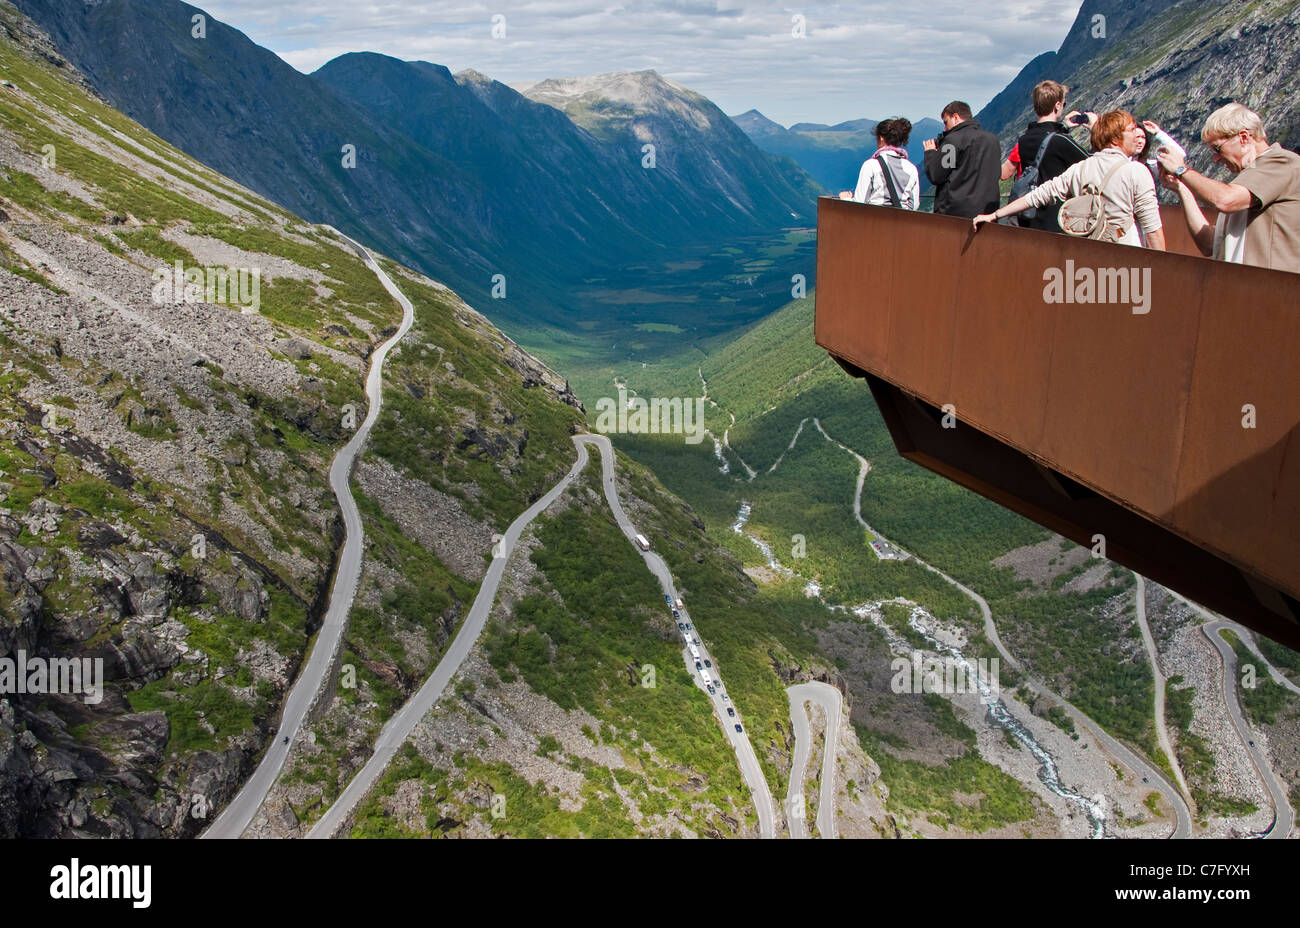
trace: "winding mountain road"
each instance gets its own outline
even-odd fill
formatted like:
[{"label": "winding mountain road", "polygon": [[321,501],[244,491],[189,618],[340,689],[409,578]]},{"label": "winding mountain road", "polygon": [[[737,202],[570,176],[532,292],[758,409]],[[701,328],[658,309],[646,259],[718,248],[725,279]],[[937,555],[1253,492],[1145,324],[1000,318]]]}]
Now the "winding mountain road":
[{"label": "winding mountain road", "polygon": [[294,741],[339,649],[360,578],[364,543],[363,525],[349,485],[356,458],[364,446],[381,409],[383,365],[389,353],[414,325],[414,307],[362,245],[330,228],[355,250],[403,309],[403,319],[396,333],[373,353],[365,388],[369,408],[367,415],[350,441],[339,451],[331,465],[329,479],[343,515],[346,537],[339,557],[328,608],[306,664],[286,698],[278,730],[253,775],[201,837],[208,838],[238,838],[247,828],[281,771]]},{"label": "winding mountain road", "polygon": [[[770,789],[746,731],[736,732],[726,713],[728,702],[723,699],[723,689],[719,688],[710,697],[714,710],[735,753],[743,777],[750,790],[758,819],[760,838],[775,838],[775,812]],[[659,582],[664,593],[674,603],[680,598],[668,566],[661,556],[653,551],[643,551],[635,542],[637,531],[623,509],[615,487],[612,445],[604,435],[581,434],[574,437],[575,443],[589,443],[599,447],[602,458],[602,483],[607,501],[619,527],[641,555],[649,569]],[[715,663],[711,673],[721,681],[721,675]],[[689,618],[688,613],[682,609],[682,616]],[[699,686],[698,675],[692,674]]]},{"label": "winding mountain road", "polygon": [[808,838],[803,811],[806,805],[803,786],[810,754],[812,738],[806,704],[815,703],[823,709],[826,719],[823,743],[822,774],[818,791],[819,801],[817,819],[819,834],[824,839],[836,838],[837,800],[835,774],[839,726],[842,708],[842,695],[837,688],[828,684],[814,681],[787,687],[795,745],[786,802],[790,836],[793,840]]},{"label": "winding mountain road", "polygon": [[[1170,838],[1187,838],[1190,834],[1192,821],[1189,807],[1180,790],[1159,768],[1105,732],[1076,707],[1026,675],[1021,685],[1060,704],[1076,724],[1132,771],[1163,787],[1161,791],[1174,809],[1177,821]],[[952,585],[975,603],[982,614],[985,634],[1005,663],[1024,672],[1023,667],[1001,641],[988,603],[977,593],[879,533],[866,522],[861,513],[861,500],[864,483],[871,466],[864,457],[831,437],[825,430],[818,419],[814,418],[814,423],[825,439],[840,447],[858,460],[860,467],[853,507],[856,519],[867,531],[896,548],[899,552]]]},{"label": "winding mountain road", "polygon": [[587,465],[588,455],[580,436],[574,436],[578,457],[570,471],[549,491],[510,524],[498,546],[469,612],[440,661],[422,686],[382,728],[371,757],[312,828],[307,837],[317,839],[332,837],[349,818],[354,808],[369,791],[418,724],[434,706],[476,643],[495,602],[498,589],[511,553],[525,529],[562,494]]},{"label": "winding mountain road", "polygon": [[1233,724],[1250,758],[1257,775],[1269,794],[1274,811],[1274,821],[1263,837],[1271,839],[1286,839],[1294,826],[1294,811],[1290,804],[1285,786],[1279,782],[1267,758],[1251,737],[1237,697],[1237,656],[1235,650],[1222,636],[1221,631],[1231,631],[1245,641],[1243,630],[1234,623],[1219,619],[1201,627],[1202,631],[1216,648],[1223,663],[1222,696]]},{"label": "winding mountain road", "polygon": [[[665,594],[675,600],[679,597],[667,565],[657,553],[644,551],[635,543],[637,531],[625,513],[614,486],[613,449],[606,436],[583,434],[572,436],[578,458],[568,474],[510,525],[500,546],[501,556],[494,557],[469,613],[442,659],[421,688],[382,729],[371,757],[307,835],[310,839],[332,838],[350,818],[352,812],[388,766],[398,750],[439,699],[476,642],[491,611],[510,554],[527,526],[556,500],[589,463],[587,445],[596,445],[602,457],[602,486],[617,523],[659,581]],[[774,814],[769,789],[747,735],[735,732],[726,722],[725,705],[720,692],[713,696],[714,708],[735,751],[743,775],[753,796],[762,838],[774,837]]]},{"label": "winding mountain road", "polygon": [[1280,784],[1267,758],[1251,737],[1235,693],[1231,697],[1228,692],[1230,681],[1237,680],[1237,657],[1235,651],[1219,633],[1224,630],[1232,631],[1265,666],[1274,681],[1296,693],[1300,693],[1300,689],[1287,679],[1263,657],[1248,631],[1237,624],[1225,619],[1176,591],[1168,590],[1169,594],[1209,621],[1201,627],[1202,632],[1219,653],[1223,664],[1222,696],[1237,734],[1248,754],[1260,780],[1269,796],[1274,809],[1274,823],[1264,835],[1269,838],[1285,839],[1294,826],[1294,812],[1284,785]]},{"label": "winding mountain road", "polygon": [[1154,718],[1159,746],[1166,755],[1184,797],[1191,803],[1191,795],[1168,734],[1165,712],[1165,701],[1166,679],[1160,666],[1158,652],[1146,617],[1146,581],[1140,574],[1132,572],[1136,582],[1135,599],[1137,619],[1153,675],[1155,703]]}]

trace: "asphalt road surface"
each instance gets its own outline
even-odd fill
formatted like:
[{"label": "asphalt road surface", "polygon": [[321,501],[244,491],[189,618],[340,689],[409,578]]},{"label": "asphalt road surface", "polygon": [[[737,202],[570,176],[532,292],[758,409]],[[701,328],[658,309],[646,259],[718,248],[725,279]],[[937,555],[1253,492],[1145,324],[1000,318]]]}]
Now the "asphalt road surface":
[{"label": "asphalt road surface", "polygon": [[1230,630],[1244,640],[1244,634],[1239,626],[1224,620],[1218,620],[1202,627],[1203,632],[1218,651],[1223,661],[1224,669],[1222,678],[1223,698],[1234,726],[1249,754],[1258,776],[1268,792],[1275,812],[1274,823],[1264,837],[1274,839],[1286,839],[1294,824],[1294,812],[1289,802],[1286,789],[1278,780],[1267,759],[1251,737],[1236,694],[1238,677],[1236,652],[1223,638],[1219,631]]},{"label": "asphalt road surface", "polygon": [[[732,719],[726,712],[727,707],[735,705],[724,697],[726,687],[715,687],[716,692],[710,696],[714,709],[735,752],[742,775],[749,788],[758,818],[760,838],[775,838],[775,814],[771,793],[741,718]],[[612,445],[605,436],[585,434],[575,436],[574,441],[598,445],[602,455],[602,483],[608,503],[620,528],[631,543],[635,545],[636,528],[627,517],[615,488]],[[663,559],[653,551],[644,551],[636,546],[650,570],[658,580],[665,595],[675,603],[679,598],[671,573]],[[703,687],[688,651],[684,651],[688,661],[688,667],[697,685]],[[710,671],[711,678],[722,679],[715,661]],[[684,622],[691,622],[687,610],[680,610]],[[742,723],[742,732],[735,731],[736,723]]]},{"label": "asphalt road surface", "polygon": [[308,838],[330,838],[350,816],[355,807],[382,774],[400,747],[437,702],[475,644],[491,612],[509,557],[525,529],[562,494],[587,465],[588,457],[584,446],[575,439],[579,456],[570,471],[549,491],[513,522],[506,531],[483,579],[469,613],[440,661],[422,686],[382,728],[371,757],[308,834]]},{"label": "asphalt road surface", "polygon": [[1135,600],[1137,619],[1152,670],[1154,685],[1154,718],[1159,746],[1164,752],[1176,776],[1178,784],[1185,798],[1190,801],[1190,793],[1168,735],[1165,713],[1165,697],[1166,679],[1159,664],[1158,653],[1147,619],[1145,602],[1146,588],[1145,580],[1140,574],[1132,572],[1136,581]]},{"label": "asphalt road surface", "polygon": [[1260,779],[1269,795],[1275,811],[1274,823],[1265,836],[1269,838],[1285,839],[1294,826],[1294,812],[1289,801],[1287,791],[1278,781],[1266,756],[1253,742],[1236,696],[1228,693],[1230,684],[1235,689],[1237,674],[1237,660],[1235,650],[1218,634],[1222,630],[1232,631],[1265,666],[1276,683],[1300,694],[1300,688],[1280,674],[1260,653],[1250,633],[1235,623],[1225,619],[1179,593],[1169,590],[1170,594],[1207,619],[1209,624],[1202,626],[1202,631],[1219,652],[1223,662],[1222,697],[1238,735],[1247,751]]},{"label": "asphalt road surface", "polygon": [[[612,447],[605,436],[583,434],[572,437],[579,456],[569,473],[508,528],[501,549],[504,555],[493,559],[469,614],[428,681],[382,729],[371,758],[307,835],[311,838],[328,838],[338,832],[424,716],[432,709],[476,642],[489,615],[510,554],[526,527],[558,498],[589,463],[587,444],[598,446],[602,460],[602,484],[611,509],[621,529],[634,546],[637,531],[627,517],[615,490]],[[725,711],[728,702],[722,699],[723,689],[719,689],[713,697],[715,709],[736,751],[743,775],[753,794],[762,837],[774,837],[774,817],[769,790],[746,734],[736,732]],[[637,548],[658,580],[665,594],[675,600],[679,597],[663,558]]]},{"label": "asphalt road surface", "polygon": [[360,578],[364,539],[362,522],[350,489],[352,469],[382,408],[382,367],[388,354],[410,329],[415,318],[412,305],[363,246],[331,229],[357,251],[402,309],[404,318],[396,333],[373,353],[365,388],[369,409],[361,426],[332,462],[329,478],[344,517],[345,539],[337,567],[327,613],[317,635],[307,663],[291,689],[283,707],[280,726],[253,775],[201,837],[208,838],[237,838],[242,834],[262,804],[280,772],[311,705],[322,684],[340,644]]},{"label": "asphalt road surface", "polygon": [[806,806],[803,787],[812,741],[809,719],[804,704],[815,703],[822,707],[826,718],[817,820],[820,836],[825,839],[836,838],[836,818],[837,800],[835,774],[842,695],[836,687],[820,682],[810,682],[787,687],[795,744],[794,755],[787,796],[787,817],[791,839],[805,839],[807,835],[803,811]]}]

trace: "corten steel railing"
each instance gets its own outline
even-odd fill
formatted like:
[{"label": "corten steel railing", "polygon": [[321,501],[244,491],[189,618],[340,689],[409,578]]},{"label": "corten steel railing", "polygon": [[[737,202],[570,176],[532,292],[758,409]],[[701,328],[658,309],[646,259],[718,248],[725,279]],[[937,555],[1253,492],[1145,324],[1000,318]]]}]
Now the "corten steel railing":
[{"label": "corten steel railing", "polygon": [[[1094,242],[1048,233],[993,225],[974,235],[968,221],[823,198],[819,208],[816,338],[850,373],[866,377],[900,454],[1091,548],[1103,537],[1105,556],[1296,649],[1300,643],[1300,275],[1216,262],[1199,257],[1176,207],[1163,210],[1173,254]],[[1148,311],[1108,273],[1109,295],[1129,302],[1055,302],[1050,278],[1083,269],[1135,271]]]}]

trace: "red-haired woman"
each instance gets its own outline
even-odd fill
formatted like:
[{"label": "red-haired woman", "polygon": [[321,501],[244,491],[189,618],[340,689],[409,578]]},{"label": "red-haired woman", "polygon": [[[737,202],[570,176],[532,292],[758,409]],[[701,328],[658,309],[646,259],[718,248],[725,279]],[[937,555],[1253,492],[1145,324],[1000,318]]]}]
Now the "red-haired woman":
[{"label": "red-haired woman", "polygon": [[977,216],[973,221],[974,228],[1015,215],[1029,208],[1041,209],[1080,195],[1086,186],[1093,186],[1101,192],[1108,232],[1104,240],[1135,246],[1166,250],[1154,180],[1150,172],[1142,163],[1131,160],[1146,146],[1146,135],[1133,114],[1119,110],[1103,114],[1092,127],[1091,136],[1094,154],[1028,194],[993,213]]}]

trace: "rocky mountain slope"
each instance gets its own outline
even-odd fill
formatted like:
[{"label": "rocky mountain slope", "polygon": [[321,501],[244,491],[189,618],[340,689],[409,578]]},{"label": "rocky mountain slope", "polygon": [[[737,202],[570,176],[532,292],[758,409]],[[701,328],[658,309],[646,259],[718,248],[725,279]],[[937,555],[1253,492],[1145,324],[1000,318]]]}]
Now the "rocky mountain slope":
[{"label": "rocky mountain slope", "polygon": [[[813,190],[797,167],[780,170],[715,111],[710,126],[668,108],[642,121],[659,142],[659,170],[643,169],[640,137],[597,137],[551,110],[477,74],[453,78],[443,67],[368,54],[346,55],[306,77],[235,30],[207,16],[205,37],[195,39],[192,17],[202,12],[175,0],[111,0],[89,5],[50,0],[21,0],[18,6],[50,32],[59,48],[114,105],[164,138],[238,181],[314,221],[327,222],[450,284],[516,330],[545,321],[564,325],[602,311],[574,300],[575,283],[676,248],[808,221],[813,213]],[[488,303],[495,275],[505,275],[508,298]],[[355,168],[344,165],[348,145],[355,149]]]},{"label": "rocky mountain slope", "polygon": [[[797,166],[768,158],[707,98],[651,70],[545,80],[526,89],[525,97],[566,113],[574,123],[620,150],[631,149],[641,154],[640,165],[646,165],[650,153],[645,146],[653,146],[654,175],[665,190],[680,189],[687,193],[687,203],[670,202],[672,212],[686,219],[701,208],[724,218],[734,210],[775,227],[799,224],[810,215],[817,188]],[[783,191],[779,208],[767,194],[768,190]]]},{"label": "rocky mountain slope", "polygon": [[1300,2],[1288,0],[1086,0],[1059,51],[1045,53],[1029,63],[1014,81],[978,114],[985,126],[1001,136],[1007,149],[1032,117],[1028,94],[1037,82],[1051,77],[1072,87],[1071,105],[1100,112],[1120,107],[1155,121],[1183,143],[1197,168],[1211,169],[1209,149],[1200,143],[1200,131],[1208,114],[1231,100],[1244,103],[1262,115],[1271,138],[1293,149],[1300,145],[1300,103],[1295,92],[1300,64]]},{"label": "rocky mountain slope", "polygon": [[[354,252],[326,230],[307,223],[183,154],[106,105],[32,24],[8,3],[0,3],[0,533],[0,660],[102,660],[103,694],[17,692],[10,681],[0,702],[0,835],[183,836],[196,834],[251,771],[322,614],[342,527],[327,468],[365,415],[364,380],[373,348],[391,335],[402,313]],[[438,283],[391,267],[419,298],[416,326],[390,358],[385,408],[357,477],[371,522],[380,527],[414,497],[448,520],[413,528],[367,555],[368,601],[348,634],[362,687],[415,675],[455,629],[491,551],[491,537],[570,466],[580,409],[563,382]],[[206,281],[218,269],[230,274],[231,290]],[[177,266],[195,278],[172,279]]]},{"label": "rocky mountain slope", "polygon": [[[834,194],[842,189],[854,189],[863,160],[875,151],[875,120],[857,119],[830,126],[810,123],[798,123],[787,129],[755,110],[731,117],[758,147],[772,154],[791,158],[828,191]],[[942,132],[942,123],[926,116],[915,123],[908,147],[909,159],[919,166],[923,163],[923,142]]]}]

